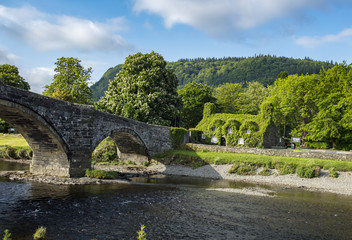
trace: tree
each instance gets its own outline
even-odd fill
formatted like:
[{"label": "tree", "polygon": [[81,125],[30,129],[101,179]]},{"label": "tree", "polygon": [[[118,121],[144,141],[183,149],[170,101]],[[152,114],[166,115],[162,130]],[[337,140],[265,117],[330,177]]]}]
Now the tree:
[{"label": "tree", "polygon": [[54,76],[53,82],[49,85],[45,85],[43,95],[49,96],[58,99],[74,103],[87,104],[92,104],[92,92],[88,85],[88,81],[90,80],[92,68],[84,69],[80,63],[81,61],[75,58],[70,57],[68,58],[62,57],[57,59],[55,71],[56,73]]},{"label": "tree", "polygon": [[239,101],[240,103],[238,107],[239,109],[239,113],[244,114],[251,114],[256,115],[260,112],[260,107],[264,100],[267,98],[269,91],[268,89],[258,82],[249,82],[247,88],[245,88],[243,93],[241,93]]},{"label": "tree", "polygon": [[19,75],[19,72],[17,67],[13,65],[5,64],[1,65],[0,66],[0,77],[2,80],[4,84],[16,87],[22,89],[26,90],[30,90],[30,85],[25,81],[23,77]]},{"label": "tree", "polygon": [[240,108],[240,97],[243,91],[242,84],[236,83],[226,83],[219,86],[215,89],[215,98],[217,99],[217,103],[220,107],[224,113],[238,113]]},{"label": "tree", "polygon": [[[25,81],[23,77],[19,75],[19,72],[17,67],[13,65],[5,64],[1,65],[0,66],[0,78],[3,82],[4,84],[26,90],[30,90],[30,86],[28,82]],[[0,120],[0,132],[7,132],[8,130],[11,126],[7,123],[1,119]]]},{"label": "tree", "polygon": [[153,52],[145,54],[139,53],[127,57],[122,67],[122,70],[117,74],[115,79],[109,83],[109,87],[104,96],[95,105],[96,108],[114,114],[152,124],[167,125],[171,125],[175,120],[178,115],[181,104],[180,98],[177,94],[177,78],[173,71],[166,68],[166,62],[160,54]]},{"label": "tree", "polygon": [[215,101],[212,90],[209,86],[201,84],[194,82],[192,82],[187,84],[181,89],[178,92],[182,99],[183,105],[181,112],[181,120],[187,128],[195,127],[201,120],[203,116],[204,103],[210,102],[214,103]]}]

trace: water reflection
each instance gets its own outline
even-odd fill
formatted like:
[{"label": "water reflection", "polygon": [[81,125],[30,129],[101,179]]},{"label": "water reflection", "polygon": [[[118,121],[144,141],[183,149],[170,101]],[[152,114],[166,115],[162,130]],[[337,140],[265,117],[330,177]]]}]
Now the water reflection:
[{"label": "water reflection", "polygon": [[8,227],[16,240],[31,239],[33,232],[39,225],[47,226],[48,239],[65,239],[70,240],[95,239],[135,239],[137,231],[142,223],[147,226],[148,239],[352,239],[352,231],[350,224],[352,217],[352,198],[333,194],[309,192],[301,189],[278,188],[264,187],[276,191],[275,197],[260,197],[228,192],[204,191],[208,188],[263,188],[263,186],[229,181],[195,178],[163,176],[159,175],[146,178],[133,178],[137,185],[125,184],[70,186],[56,186],[48,184],[32,183],[0,182],[0,233]]}]

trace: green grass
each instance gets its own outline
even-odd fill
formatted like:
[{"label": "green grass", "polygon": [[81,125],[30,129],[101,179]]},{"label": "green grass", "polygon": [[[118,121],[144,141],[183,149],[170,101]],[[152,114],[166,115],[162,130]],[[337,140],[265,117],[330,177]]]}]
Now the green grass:
[{"label": "green grass", "polygon": [[105,179],[113,179],[117,178],[118,174],[117,172],[107,171],[96,169],[91,169],[93,170],[87,169],[85,173],[86,177],[92,178]]},{"label": "green grass", "polygon": [[0,133],[0,147],[7,145],[9,146],[16,147],[29,147],[28,143],[27,142],[23,137],[21,134],[6,134]]},{"label": "green grass", "polygon": [[[323,169],[327,170],[332,168],[336,171],[352,171],[352,162],[350,161],[329,160],[312,158],[299,158],[291,157],[271,156],[265,155],[243,154],[233,153],[211,152],[194,151],[184,150],[172,150],[155,156],[155,159],[159,161],[164,163],[169,161],[174,158],[178,159],[179,158],[192,159],[199,162],[199,166],[202,166],[206,164],[229,164],[245,162],[253,164],[258,167],[277,168],[274,166],[280,165],[284,166],[285,165],[292,166],[295,168],[299,166],[317,166]],[[193,162],[193,165],[196,166],[197,164]]]}]

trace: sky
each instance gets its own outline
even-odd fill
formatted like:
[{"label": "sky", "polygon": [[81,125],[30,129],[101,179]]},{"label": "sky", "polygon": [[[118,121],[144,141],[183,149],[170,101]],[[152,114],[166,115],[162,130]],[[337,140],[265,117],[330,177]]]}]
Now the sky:
[{"label": "sky", "polygon": [[138,52],[147,53],[153,51],[162,55],[166,61],[176,61],[183,58],[198,58],[249,57],[261,54],[299,58],[308,57],[315,60],[352,63],[352,1],[346,0],[0,0],[0,64],[9,64],[18,66],[21,75],[30,83],[31,91],[42,93],[44,85],[52,83],[56,59],[63,57],[73,57],[79,59],[84,68],[93,68],[90,84],[98,81],[107,69],[123,63],[127,56]]}]

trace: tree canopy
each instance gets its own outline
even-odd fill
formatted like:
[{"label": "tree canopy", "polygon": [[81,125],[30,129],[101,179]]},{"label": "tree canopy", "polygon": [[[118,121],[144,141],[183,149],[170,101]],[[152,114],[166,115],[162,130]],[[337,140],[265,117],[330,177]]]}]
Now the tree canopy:
[{"label": "tree canopy", "polygon": [[[182,59],[176,62],[167,62],[167,68],[174,70],[178,80],[178,84],[180,88],[193,81],[205,84],[212,87],[216,87],[222,84],[229,83],[236,83],[245,84],[251,82],[257,82],[265,86],[272,85],[280,73],[285,74],[279,76],[298,74],[298,75],[307,74],[318,74],[322,68],[329,69],[336,65],[332,62],[315,61],[308,58],[302,59],[297,59],[284,57],[280,57],[268,55],[259,55],[252,57],[240,57],[212,58]],[[109,80],[113,80],[120,68],[121,64],[109,69],[97,83],[92,86],[95,100],[98,100],[108,88]]]},{"label": "tree canopy", "polygon": [[53,82],[49,85],[45,85],[43,95],[49,96],[58,99],[66,101],[75,103],[88,104],[92,104],[92,90],[88,87],[88,82],[90,79],[92,70],[91,68],[85,69],[83,67],[80,63],[81,61],[76,58],[68,57],[69,58],[62,57],[57,59],[55,71],[57,73],[54,75]]},{"label": "tree canopy", "polygon": [[352,65],[340,64],[328,70],[322,70],[319,74],[307,75],[290,75],[286,78],[278,78],[274,85],[266,102],[270,102],[274,105],[273,120],[283,129],[292,136],[302,137],[304,145],[309,147],[347,149],[352,149],[352,126],[351,122],[352,112]]},{"label": "tree canopy", "polygon": [[184,125],[184,126],[188,128],[195,127],[202,118],[203,114],[204,104],[208,102],[215,102],[215,97],[214,99],[212,90],[209,86],[193,82],[192,82],[185,85],[182,89],[178,90],[178,93],[181,97],[183,103],[183,107],[181,111],[181,121]]},{"label": "tree canopy", "polygon": [[127,57],[121,69],[114,80],[110,81],[108,91],[105,92],[105,96],[100,99],[95,105],[96,108],[108,112],[144,122],[163,125],[171,125],[179,113],[181,102],[177,92],[177,79],[173,71],[166,68],[166,62],[160,54],[153,52],[145,54],[139,53]]},{"label": "tree canopy", "polygon": [[19,73],[18,69],[16,66],[7,64],[2,64],[4,65],[0,65],[0,77],[3,81],[3,83],[8,85],[12,86],[26,90],[30,90],[30,86]]}]

